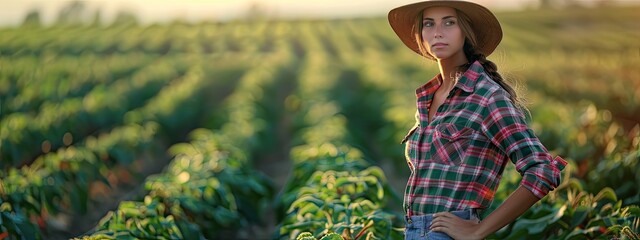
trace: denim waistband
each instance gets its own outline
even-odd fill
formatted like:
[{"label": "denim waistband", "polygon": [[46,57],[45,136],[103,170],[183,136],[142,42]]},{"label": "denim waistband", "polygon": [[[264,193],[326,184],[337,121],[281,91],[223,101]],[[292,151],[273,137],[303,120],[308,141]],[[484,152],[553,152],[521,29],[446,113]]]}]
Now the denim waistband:
[{"label": "denim waistband", "polygon": [[[433,214],[428,214],[424,215],[412,215],[411,217],[405,216],[406,225],[405,230],[405,240],[420,239],[424,239],[425,237],[428,239],[452,239],[444,233],[440,232],[433,232],[429,229],[433,218]],[[466,220],[479,219],[479,215],[477,209],[466,209],[468,210],[455,211],[451,211],[452,214]]]},{"label": "denim waistband", "polygon": [[[416,223],[417,225],[421,225],[417,223],[425,223],[430,224],[433,218],[433,214],[428,214],[424,215],[413,215],[410,217],[405,215],[405,219],[407,223]],[[468,209],[466,210],[453,211],[449,212],[459,217],[467,220],[474,219],[479,219],[479,214],[477,210],[478,209]]]}]

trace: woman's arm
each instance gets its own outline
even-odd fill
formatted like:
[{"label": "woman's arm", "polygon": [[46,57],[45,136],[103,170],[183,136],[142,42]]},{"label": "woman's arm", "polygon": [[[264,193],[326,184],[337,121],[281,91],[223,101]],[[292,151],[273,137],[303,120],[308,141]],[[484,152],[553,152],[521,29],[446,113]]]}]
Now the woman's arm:
[{"label": "woman's arm", "polygon": [[482,239],[495,232],[520,216],[539,200],[533,193],[524,187],[520,186],[493,212],[485,219],[479,223],[475,221],[462,219],[448,212],[436,213],[432,222],[431,230],[443,232],[455,239]]}]

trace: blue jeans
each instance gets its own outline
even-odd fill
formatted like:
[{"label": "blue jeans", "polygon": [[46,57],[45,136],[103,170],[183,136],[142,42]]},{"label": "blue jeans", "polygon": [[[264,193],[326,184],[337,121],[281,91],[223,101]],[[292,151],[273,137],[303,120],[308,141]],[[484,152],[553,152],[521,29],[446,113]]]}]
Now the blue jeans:
[{"label": "blue jeans", "polygon": [[[430,226],[433,219],[433,214],[429,214],[425,215],[419,215],[413,216],[412,215],[410,219],[405,216],[405,221],[406,225],[405,230],[405,240],[429,239],[430,240],[451,240],[452,238],[446,234],[442,232],[430,231]],[[475,219],[479,219],[478,215],[474,209],[468,209],[470,210],[456,211],[452,211],[451,213],[461,218],[468,220]]]}]

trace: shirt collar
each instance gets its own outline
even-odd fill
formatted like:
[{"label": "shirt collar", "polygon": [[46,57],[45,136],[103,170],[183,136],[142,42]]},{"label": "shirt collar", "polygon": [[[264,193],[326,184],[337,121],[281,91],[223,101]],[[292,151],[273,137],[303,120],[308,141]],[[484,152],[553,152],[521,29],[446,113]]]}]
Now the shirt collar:
[{"label": "shirt collar", "polygon": [[472,63],[465,73],[459,78],[457,83],[455,87],[457,87],[466,92],[473,92],[475,88],[477,80],[482,73],[484,73],[484,69],[479,61],[474,61],[476,62]]},{"label": "shirt collar", "polygon": [[[484,71],[483,67],[479,61],[475,61],[475,62],[471,64],[467,71],[459,78],[457,84],[454,86],[466,92],[473,92],[475,88],[476,83],[479,77]],[[421,86],[416,89],[416,95],[419,97],[432,94],[437,90],[441,83],[438,79],[441,76],[438,74],[430,80],[425,84]]]}]

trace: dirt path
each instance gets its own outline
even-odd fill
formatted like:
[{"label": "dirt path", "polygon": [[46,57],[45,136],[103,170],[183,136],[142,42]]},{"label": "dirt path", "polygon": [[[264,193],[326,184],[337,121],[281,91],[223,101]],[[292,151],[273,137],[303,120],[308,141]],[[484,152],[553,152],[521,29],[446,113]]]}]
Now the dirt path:
[{"label": "dirt path", "polygon": [[[263,226],[257,225],[253,226],[249,232],[252,232],[244,239],[269,239],[276,230],[278,223],[275,210],[275,197],[282,192],[292,170],[292,163],[289,157],[290,134],[288,133],[291,120],[291,116],[286,116],[278,123],[278,133],[274,140],[278,142],[277,147],[272,153],[261,158],[256,162],[254,167],[271,179],[275,189],[275,195],[270,207],[265,215]],[[257,238],[256,236],[262,236]]]},{"label": "dirt path", "polygon": [[277,119],[276,124],[270,127],[275,128],[275,136],[270,140],[275,141],[275,147],[262,156],[258,156],[254,161],[254,168],[263,173],[272,181],[275,190],[275,194],[270,207],[265,215],[264,221],[264,225],[252,225],[250,231],[238,233],[240,239],[270,239],[277,227],[279,223],[276,218],[276,214],[275,209],[277,196],[281,194],[292,170],[293,166],[292,162],[290,158],[291,142],[293,134],[292,123],[295,113],[286,110],[285,105],[285,100],[296,88],[296,84],[293,82],[296,78],[293,73],[288,73],[281,77],[286,81],[280,84],[281,88],[279,88],[275,98],[276,109],[280,114]]}]

